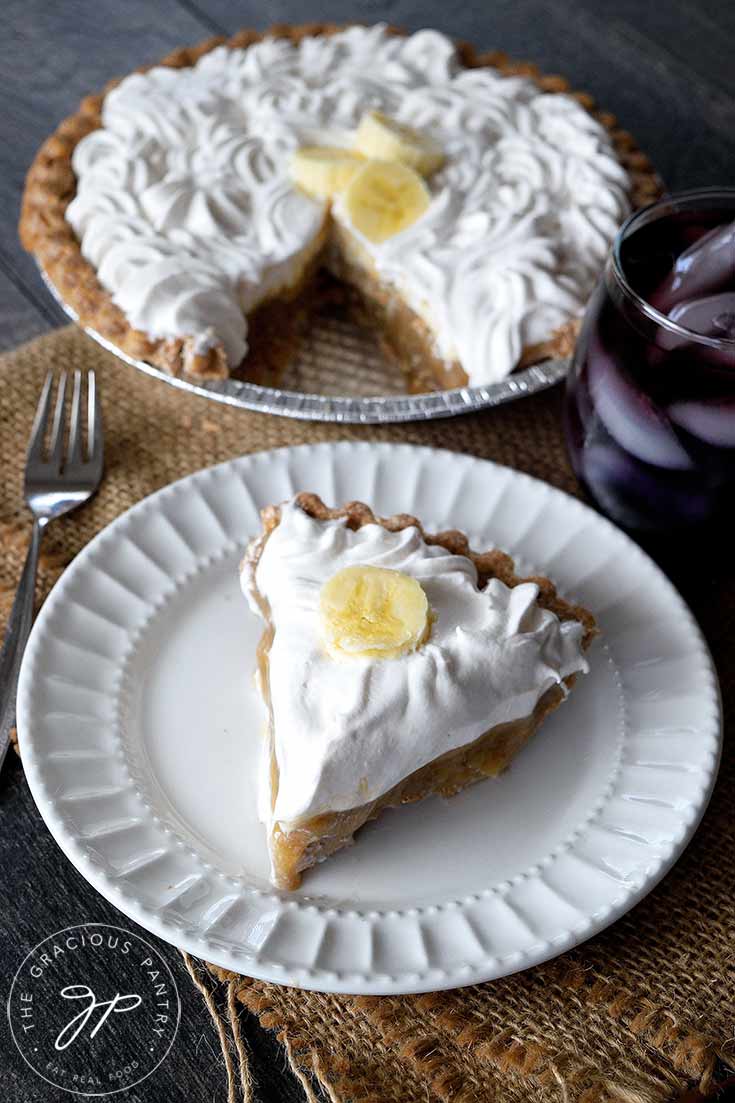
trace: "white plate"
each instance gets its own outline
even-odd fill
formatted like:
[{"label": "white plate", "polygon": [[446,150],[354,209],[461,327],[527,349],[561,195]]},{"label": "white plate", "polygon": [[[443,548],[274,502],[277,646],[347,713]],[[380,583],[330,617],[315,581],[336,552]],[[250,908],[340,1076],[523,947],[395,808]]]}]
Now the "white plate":
[{"label": "white plate", "polygon": [[[690,839],[706,805],[716,773],[720,735],[719,693],[710,656],[687,607],[657,567],[625,536],[581,503],[517,472],[458,454],[405,446],[344,443],[298,447],[246,457],[184,479],[141,502],[92,541],[67,570],[42,609],[26,652],[19,686],[18,721],[25,770],[39,810],[67,857],[104,896],[149,931],[207,960],[249,975],[321,990],[375,993],[422,991],[488,980],[548,959],[602,929],[642,898],[670,867]],[[389,812],[359,835],[357,843],[306,876],[302,890],[286,895],[269,889],[264,836],[255,814],[256,759],[263,715],[250,679],[260,626],[239,594],[236,566],[245,541],[259,530],[258,507],[310,489],[334,504],[361,497],[383,513],[414,512],[432,529],[460,526],[479,548],[495,543],[556,580],[563,592],[596,612],[604,635],[591,652],[591,671],[504,776],[476,786],[449,802],[436,799]]]}]

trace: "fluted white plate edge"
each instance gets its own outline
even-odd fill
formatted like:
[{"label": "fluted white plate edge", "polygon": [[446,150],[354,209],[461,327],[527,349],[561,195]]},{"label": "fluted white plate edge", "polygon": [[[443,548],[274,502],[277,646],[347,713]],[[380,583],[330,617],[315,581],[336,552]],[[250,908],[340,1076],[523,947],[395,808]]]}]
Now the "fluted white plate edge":
[{"label": "fluted white plate edge", "polygon": [[[676,861],[696,830],[713,788],[720,753],[721,706],[713,662],[691,613],[666,577],[631,540],[582,503],[526,475],[461,454],[404,445],[342,442],[263,452],[222,464],[174,483],[136,505],[91,541],[65,572],[39,613],[24,659],[18,693],[18,731],[25,772],[40,813],[68,859],[101,894],[148,931],[212,963],[255,977],[322,991],[383,994],[427,991],[489,980],[540,963],[578,944],[613,922],[644,897]],[[502,778],[483,783],[448,802],[435,799],[386,813],[349,848],[306,876],[302,889],[289,895],[269,888],[264,838],[254,810],[256,760],[263,715],[250,678],[260,627],[239,594],[236,565],[247,539],[258,531],[258,508],[304,488],[333,502],[364,498],[381,513],[414,512],[430,528],[459,527],[479,546],[499,545],[596,612],[603,634],[591,652],[591,671]]]}]

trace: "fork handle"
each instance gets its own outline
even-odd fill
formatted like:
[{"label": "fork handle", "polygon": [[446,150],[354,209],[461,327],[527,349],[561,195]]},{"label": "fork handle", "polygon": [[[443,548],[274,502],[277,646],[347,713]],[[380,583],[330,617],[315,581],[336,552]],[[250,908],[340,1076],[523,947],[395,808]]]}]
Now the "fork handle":
[{"label": "fork handle", "polygon": [[10,741],[10,733],[15,721],[15,708],[19,673],[23,655],[33,621],[35,586],[41,541],[46,522],[37,518],[34,521],[29,549],[8,622],[0,656],[0,769],[4,761]]}]

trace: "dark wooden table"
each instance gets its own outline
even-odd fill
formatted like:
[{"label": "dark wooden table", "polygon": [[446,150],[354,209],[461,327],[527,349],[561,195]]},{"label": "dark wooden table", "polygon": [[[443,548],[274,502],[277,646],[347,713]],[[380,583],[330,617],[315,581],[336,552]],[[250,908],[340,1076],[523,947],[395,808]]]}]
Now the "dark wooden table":
[{"label": "dark wooden table", "polygon": [[[499,48],[569,77],[576,88],[588,90],[636,136],[671,189],[714,183],[735,183],[735,5],[729,0],[545,0],[467,0],[463,5],[409,0],[326,0],[308,5],[288,0],[249,3],[233,0],[4,0],[0,14],[0,348],[12,347],[65,321],[41,282],[33,262],[19,247],[16,225],[25,171],[41,141],[86,93],[181,44],[192,44],[214,33],[230,33],[242,26],[266,27],[270,22],[321,19],[373,21],[384,19],[411,29],[430,25],[486,48]],[[0,961],[5,999],[14,973],[30,946],[64,927],[85,922],[120,922],[120,915],[96,894],[62,856],[38,816],[17,762],[11,754],[0,783]],[[124,1098],[130,1103],[186,1099],[194,1103],[225,1099],[225,1077],[217,1039],[198,993],[193,990],[176,950],[157,942],[174,971],[182,998],[182,1024],[172,1052],[154,1075]],[[276,1043],[252,1022],[245,1025],[257,1065],[258,1099],[287,1102],[303,1098]],[[39,1080],[22,1062],[5,1027],[0,1028],[0,1057],[4,1075],[2,1095],[6,1103],[37,1103],[70,1098]]]}]

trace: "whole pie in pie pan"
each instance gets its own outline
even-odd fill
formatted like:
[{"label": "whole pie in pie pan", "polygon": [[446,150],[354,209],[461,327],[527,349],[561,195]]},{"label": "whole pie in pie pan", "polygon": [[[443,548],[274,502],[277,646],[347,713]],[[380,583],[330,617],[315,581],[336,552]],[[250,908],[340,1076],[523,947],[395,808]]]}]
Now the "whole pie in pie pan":
[{"label": "whole pie in pie pan", "polygon": [[43,145],[28,174],[20,227],[23,244],[34,253],[51,284],[82,323],[127,357],[195,385],[226,380],[277,388],[298,351],[313,314],[329,301],[375,334],[409,392],[422,394],[463,388],[488,394],[520,369],[569,354],[583,309],[615,233],[628,211],[654,197],[660,187],[647,159],[611,115],[596,110],[590,96],[570,91],[566,81],[426,30],[407,35],[385,25],[347,27],[321,24],[241,33],[175,52],[159,64],[110,84],[102,95],[89,96]]},{"label": "whole pie in pie pan", "polygon": [[241,586],[265,626],[258,653],[257,681],[269,715],[260,782],[260,817],[266,825],[273,883],[284,890],[298,888],[303,871],[352,842],[355,831],[386,809],[437,794],[449,798],[474,783],[500,774],[569,693],[578,674],[588,671],[584,653],[598,631],[591,613],[560,598],[548,578],[518,578],[511,557],[496,549],[475,554],[461,531],[427,534],[417,519],[406,515],[378,519],[367,505],[355,501],[339,509],[328,508],[316,494],[300,493],[292,501],[262,511],[263,533],[251,542],[241,568]]}]

